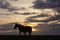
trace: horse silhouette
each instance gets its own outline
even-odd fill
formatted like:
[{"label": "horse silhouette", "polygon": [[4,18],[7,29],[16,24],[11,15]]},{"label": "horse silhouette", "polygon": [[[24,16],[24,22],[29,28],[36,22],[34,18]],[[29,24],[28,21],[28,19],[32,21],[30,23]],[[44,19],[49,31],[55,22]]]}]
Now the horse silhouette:
[{"label": "horse silhouette", "polygon": [[20,24],[17,24],[16,22],[14,29],[18,28],[19,30],[19,34],[20,36],[22,31],[24,34],[24,36],[26,32],[30,33],[28,34],[31,35],[32,29],[32,27],[28,26],[24,26]]}]

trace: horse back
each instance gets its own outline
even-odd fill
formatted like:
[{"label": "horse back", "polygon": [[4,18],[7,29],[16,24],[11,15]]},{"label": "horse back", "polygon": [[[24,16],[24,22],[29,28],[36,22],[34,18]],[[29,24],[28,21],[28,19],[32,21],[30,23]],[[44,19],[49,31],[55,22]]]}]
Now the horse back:
[{"label": "horse back", "polygon": [[28,29],[30,31],[32,31],[32,27],[28,26],[25,28]]}]

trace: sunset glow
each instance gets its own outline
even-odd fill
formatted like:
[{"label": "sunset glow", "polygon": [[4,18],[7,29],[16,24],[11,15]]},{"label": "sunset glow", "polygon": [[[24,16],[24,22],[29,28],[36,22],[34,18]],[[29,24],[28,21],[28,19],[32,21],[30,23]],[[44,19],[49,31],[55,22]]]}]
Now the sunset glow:
[{"label": "sunset glow", "polygon": [[[59,4],[60,3],[59,0],[0,0],[0,25],[3,25],[3,27],[2,26],[0,26],[0,33],[1,33],[0,36],[2,33],[4,34],[4,33],[6,33],[6,32],[11,32],[12,33],[13,32],[14,35],[14,31],[16,31],[15,33],[19,34],[17,32],[19,32],[13,29],[14,26],[14,24],[18,23],[18,24],[22,24],[23,26],[29,26],[32,27],[32,31],[33,33],[32,34],[35,34],[35,32],[39,34],[41,33],[41,34],[45,34],[44,32],[49,33],[53,32],[53,35],[55,33],[56,30],[58,30],[56,33],[57,35],[59,32],[58,31],[59,31],[60,28],[60,25],[57,25],[57,24],[60,24],[60,4]],[[56,25],[56,27],[59,27],[57,29],[55,28],[55,25]],[[42,32],[40,32],[41,30]],[[7,30],[5,31],[5,30]],[[43,32],[43,31],[45,31]],[[54,26],[54,27],[53,27]],[[43,31],[42,31],[43,30]],[[51,30],[52,30],[52,31]],[[39,31],[39,32],[38,32]],[[54,31],[54,32],[53,32]],[[58,33],[57,33],[58,32]]]},{"label": "sunset glow", "polygon": [[35,32],[38,30],[33,28],[32,31]]},{"label": "sunset glow", "polygon": [[27,22],[26,26],[36,27],[38,24],[39,23],[30,23],[28,24]]}]

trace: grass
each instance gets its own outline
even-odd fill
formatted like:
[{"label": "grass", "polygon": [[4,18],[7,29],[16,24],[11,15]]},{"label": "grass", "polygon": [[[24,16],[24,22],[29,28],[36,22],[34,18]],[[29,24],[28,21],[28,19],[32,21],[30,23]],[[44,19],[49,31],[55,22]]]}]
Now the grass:
[{"label": "grass", "polygon": [[[17,35],[1,35],[0,38],[0,40],[38,40],[42,39],[42,40],[46,38],[48,38],[52,39],[54,36],[52,37],[53,36],[49,36],[39,35],[40,36],[34,35],[30,36],[24,35],[26,36],[22,35],[21,36]],[[55,37],[56,37],[57,36],[55,36]]]}]

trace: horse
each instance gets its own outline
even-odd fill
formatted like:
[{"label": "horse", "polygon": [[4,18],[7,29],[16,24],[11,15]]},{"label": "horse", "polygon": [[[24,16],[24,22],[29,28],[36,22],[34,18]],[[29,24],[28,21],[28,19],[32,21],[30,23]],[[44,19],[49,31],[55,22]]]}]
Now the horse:
[{"label": "horse", "polygon": [[24,36],[27,31],[31,37],[32,27],[28,26],[24,26],[20,24],[17,24],[16,22],[14,29],[18,28],[19,30],[19,34],[20,36],[22,31],[24,34]]}]

